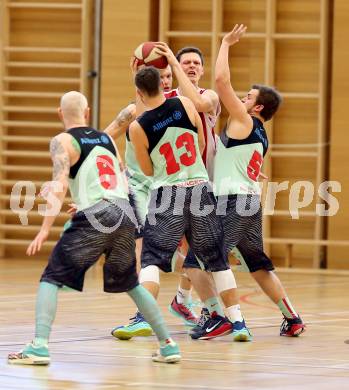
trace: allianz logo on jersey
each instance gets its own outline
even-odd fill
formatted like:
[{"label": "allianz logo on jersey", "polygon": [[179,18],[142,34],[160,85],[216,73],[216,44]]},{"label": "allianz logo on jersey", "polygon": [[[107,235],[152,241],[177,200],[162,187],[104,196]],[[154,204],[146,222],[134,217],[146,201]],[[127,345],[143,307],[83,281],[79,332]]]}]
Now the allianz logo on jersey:
[{"label": "allianz logo on jersey", "polygon": [[109,144],[109,142],[110,142],[108,137],[104,135],[103,135],[98,138],[81,138],[81,144],[90,144],[94,145],[101,144]]},{"label": "allianz logo on jersey", "polygon": [[153,125],[153,129],[154,131],[158,131],[162,129],[170,124],[175,120],[180,120],[182,116],[182,114],[181,112],[177,110],[172,113],[172,115],[162,121],[158,122]]}]

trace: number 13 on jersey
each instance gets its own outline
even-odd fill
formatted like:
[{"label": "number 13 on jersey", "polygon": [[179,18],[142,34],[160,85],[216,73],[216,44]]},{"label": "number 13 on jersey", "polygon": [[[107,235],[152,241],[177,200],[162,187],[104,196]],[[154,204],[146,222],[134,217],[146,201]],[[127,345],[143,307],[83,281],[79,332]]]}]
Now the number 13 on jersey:
[{"label": "number 13 on jersey", "polygon": [[[176,150],[174,150],[170,142],[164,143],[159,149],[160,154],[163,155],[166,161],[166,171],[168,175],[174,174],[179,171],[181,167],[180,164],[186,166],[190,166],[194,164],[197,156],[194,137],[191,133],[186,132],[177,137],[175,144]],[[179,156],[179,163],[176,159],[175,154],[178,154],[178,149],[183,147],[187,150]]]}]

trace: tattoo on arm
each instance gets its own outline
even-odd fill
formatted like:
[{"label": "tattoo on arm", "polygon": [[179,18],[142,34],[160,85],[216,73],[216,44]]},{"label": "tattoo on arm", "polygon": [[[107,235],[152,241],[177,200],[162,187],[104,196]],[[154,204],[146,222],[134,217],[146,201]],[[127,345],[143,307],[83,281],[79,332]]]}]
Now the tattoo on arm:
[{"label": "tattoo on arm", "polygon": [[62,144],[57,138],[53,138],[50,144],[50,150],[51,156],[53,163],[53,169],[52,180],[55,181],[68,178],[70,166],[70,161],[69,156]]},{"label": "tattoo on arm", "polygon": [[115,122],[118,127],[122,127],[126,125],[128,125],[135,119],[135,115],[132,112],[128,107],[126,107],[118,114],[115,120]]}]

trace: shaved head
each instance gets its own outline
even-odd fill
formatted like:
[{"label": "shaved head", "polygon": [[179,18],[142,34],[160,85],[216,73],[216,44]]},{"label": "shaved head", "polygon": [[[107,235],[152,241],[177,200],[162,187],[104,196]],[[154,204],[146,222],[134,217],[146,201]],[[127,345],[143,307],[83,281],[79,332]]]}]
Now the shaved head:
[{"label": "shaved head", "polygon": [[86,110],[88,109],[88,103],[86,97],[82,93],[75,91],[70,91],[62,96],[60,103],[60,107],[61,113],[65,121],[78,121],[84,118],[86,114]]}]

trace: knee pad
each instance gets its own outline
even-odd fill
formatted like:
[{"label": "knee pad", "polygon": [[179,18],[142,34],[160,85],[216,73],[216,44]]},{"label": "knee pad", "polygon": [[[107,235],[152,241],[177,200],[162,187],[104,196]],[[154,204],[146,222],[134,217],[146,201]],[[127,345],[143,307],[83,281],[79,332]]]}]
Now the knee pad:
[{"label": "knee pad", "polygon": [[154,265],[151,265],[141,269],[139,276],[139,281],[142,285],[143,282],[152,282],[158,284],[160,284],[159,268],[158,267]]},{"label": "knee pad", "polygon": [[237,286],[235,278],[233,272],[229,269],[224,271],[212,272],[212,274],[215,284],[217,291],[219,294],[224,291],[231,289],[237,288]]}]

